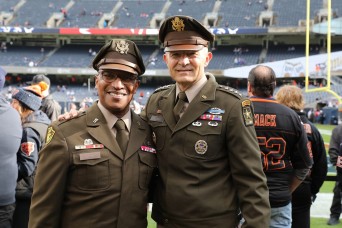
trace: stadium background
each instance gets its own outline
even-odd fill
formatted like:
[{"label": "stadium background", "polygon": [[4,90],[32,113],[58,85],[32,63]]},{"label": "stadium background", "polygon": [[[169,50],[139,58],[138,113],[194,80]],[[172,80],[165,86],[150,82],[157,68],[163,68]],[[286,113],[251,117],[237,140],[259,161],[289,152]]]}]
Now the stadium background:
[{"label": "stadium background", "polygon": [[[90,103],[97,98],[93,78],[95,72],[91,66],[91,61],[96,53],[104,43],[113,38],[126,38],[135,41],[141,50],[147,70],[141,81],[140,88],[134,99],[143,106],[151,93],[158,87],[172,83],[162,59],[163,50],[158,41],[158,27],[165,18],[174,15],[190,15],[205,24],[217,36],[212,49],[214,57],[206,70],[216,75],[218,83],[239,89],[246,94],[246,90],[248,71],[256,64],[263,64],[272,66],[278,74],[277,84],[295,84],[301,87],[305,93],[307,110],[321,109],[325,114],[324,124],[338,124],[338,118],[342,111],[339,107],[342,91],[342,0],[311,0],[308,16],[305,0],[162,0],[0,0],[0,66],[7,72],[5,88],[2,92],[10,99],[11,90],[16,87],[29,84],[35,74],[47,74],[52,83],[52,94],[66,112],[71,104]],[[309,88],[331,88],[334,94],[325,91],[305,92],[305,68],[309,69]],[[329,10],[331,14],[331,27],[330,36],[327,22]],[[306,35],[307,16],[309,20],[309,39]],[[331,52],[330,70],[327,52]],[[309,68],[305,60],[306,53],[309,57]],[[329,73],[332,78],[326,78]],[[331,4],[331,10],[327,9]]]},{"label": "stadium background", "polygon": [[[35,74],[47,74],[51,80],[54,97],[61,103],[63,110],[68,110],[70,102],[78,104],[86,98],[96,99],[93,78],[95,72],[91,67],[91,60],[104,43],[113,38],[127,38],[135,41],[141,50],[147,70],[141,81],[141,86],[134,99],[143,106],[149,95],[156,87],[172,83],[162,59],[163,51],[158,42],[158,26],[168,16],[180,14],[192,16],[210,28],[216,37],[212,50],[214,57],[207,70],[215,75],[219,83],[239,89],[245,94],[248,71],[254,64],[270,64],[277,72],[279,85],[286,83],[296,84],[304,88],[305,77],[306,29],[306,2],[295,0],[244,0],[240,1],[230,0],[122,0],[60,0],[56,1],[36,0],[1,0],[0,5],[0,65],[7,73],[7,90],[30,82]],[[326,87],[327,61],[327,25],[329,0],[310,0],[310,22],[309,54],[313,59],[310,63],[310,87]],[[331,0],[331,52],[334,56],[331,74],[331,87],[337,94],[341,94],[342,54],[342,0]],[[326,105],[335,108],[327,111],[326,123],[336,122],[338,98],[327,92],[305,93],[307,108],[320,108]]]}]

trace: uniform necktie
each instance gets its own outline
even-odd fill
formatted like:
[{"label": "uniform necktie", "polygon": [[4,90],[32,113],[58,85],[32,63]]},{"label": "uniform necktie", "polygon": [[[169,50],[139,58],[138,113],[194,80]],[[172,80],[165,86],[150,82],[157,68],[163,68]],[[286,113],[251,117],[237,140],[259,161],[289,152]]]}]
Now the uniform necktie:
[{"label": "uniform necktie", "polygon": [[118,119],[115,124],[114,126],[116,129],[117,130],[116,135],[116,139],[123,153],[127,152],[126,151],[129,138],[128,131],[126,130],[126,126],[124,121],[122,119]]},{"label": "uniform necktie", "polygon": [[185,104],[188,100],[186,95],[185,92],[181,91],[183,92],[179,92],[177,101],[175,106],[173,110],[173,113],[174,115],[177,122],[180,118],[180,115],[182,112]]}]

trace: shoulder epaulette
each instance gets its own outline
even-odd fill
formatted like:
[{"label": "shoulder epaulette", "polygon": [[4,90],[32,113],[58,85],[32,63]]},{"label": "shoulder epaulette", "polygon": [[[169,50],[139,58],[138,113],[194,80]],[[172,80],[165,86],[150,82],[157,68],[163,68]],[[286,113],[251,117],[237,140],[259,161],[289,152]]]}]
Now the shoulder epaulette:
[{"label": "shoulder epaulette", "polygon": [[153,93],[159,92],[170,88],[175,84],[169,84],[171,85],[167,85],[157,88]]},{"label": "shoulder epaulette", "polygon": [[241,99],[243,97],[242,93],[235,89],[228,86],[219,85],[218,88],[218,90],[226,92],[233,95],[238,98]]},{"label": "shoulder epaulette", "polygon": [[86,111],[82,111],[78,112],[78,113],[76,117],[71,117],[73,118],[67,119],[59,120],[57,124],[58,125],[60,125],[66,123],[71,120],[77,118],[78,118],[85,115],[86,113]]}]

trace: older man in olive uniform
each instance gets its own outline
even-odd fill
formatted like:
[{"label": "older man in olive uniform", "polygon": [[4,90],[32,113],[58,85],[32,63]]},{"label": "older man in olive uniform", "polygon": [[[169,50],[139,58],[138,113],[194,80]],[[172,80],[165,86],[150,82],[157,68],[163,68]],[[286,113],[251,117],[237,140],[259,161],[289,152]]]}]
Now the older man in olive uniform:
[{"label": "older man in olive uniform", "polygon": [[152,133],[147,123],[129,109],[130,102],[139,85],[138,77],[144,73],[145,69],[140,52],[135,44],[128,40],[112,40],[103,46],[93,61],[93,68],[99,72],[95,77],[95,82],[99,97],[99,101],[76,118],[65,121],[56,121],[49,127],[46,139],[46,145],[40,153],[40,158],[35,182],[30,215],[29,227],[94,228],[112,227],[117,228],[147,228],[147,209],[150,178],[157,163],[156,152],[153,142]]},{"label": "older man in olive uniform", "polygon": [[253,110],[250,100],[244,98],[237,90],[217,84],[214,76],[204,70],[212,58],[212,53],[208,51],[208,44],[214,40],[214,35],[194,19],[186,16],[173,16],[165,20],[161,26],[159,33],[159,38],[165,49],[164,60],[168,67],[171,77],[175,80],[176,84],[163,87],[156,90],[151,96],[142,115],[152,127],[155,136],[160,178],[157,185],[152,217],[158,223],[158,227],[204,228],[213,227],[236,227],[239,222],[238,215],[241,209],[245,221],[242,227],[265,228],[269,225],[270,214],[269,195],[265,176],[262,169],[259,148],[253,123]]}]

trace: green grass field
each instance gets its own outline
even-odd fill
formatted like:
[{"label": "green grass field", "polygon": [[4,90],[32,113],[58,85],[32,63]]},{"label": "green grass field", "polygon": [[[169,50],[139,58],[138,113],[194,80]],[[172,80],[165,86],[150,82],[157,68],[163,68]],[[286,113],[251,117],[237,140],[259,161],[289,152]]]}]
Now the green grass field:
[{"label": "green grass field", "polygon": [[315,124],[315,126],[319,129],[324,141],[326,144],[327,145],[329,144],[330,140],[331,133],[332,131],[336,126],[337,125],[329,125]]},{"label": "green grass field", "polygon": [[[316,126],[320,131],[324,141],[326,145],[327,150],[326,150],[328,153],[328,147],[330,140],[332,129],[336,127],[336,125],[325,125],[317,124]],[[330,227],[338,228],[342,228],[342,223],[338,225],[334,226],[329,226],[325,223],[327,223],[327,218],[311,218],[311,227],[314,228],[332,228]],[[333,189],[335,183],[331,181],[326,181],[323,185],[320,190],[320,192],[325,193],[332,193]],[[150,218],[150,214],[149,213],[148,224],[148,228],[156,228],[156,223]]]},{"label": "green grass field", "polygon": [[[332,226],[329,226],[325,223],[327,223],[327,219],[325,218],[311,218],[311,228],[331,228]],[[156,228],[156,223],[150,218],[150,214],[148,220],[148,228]],[[340,224],[338,225],[332,227],[341,228],[342,228],[342,224]]]}]

